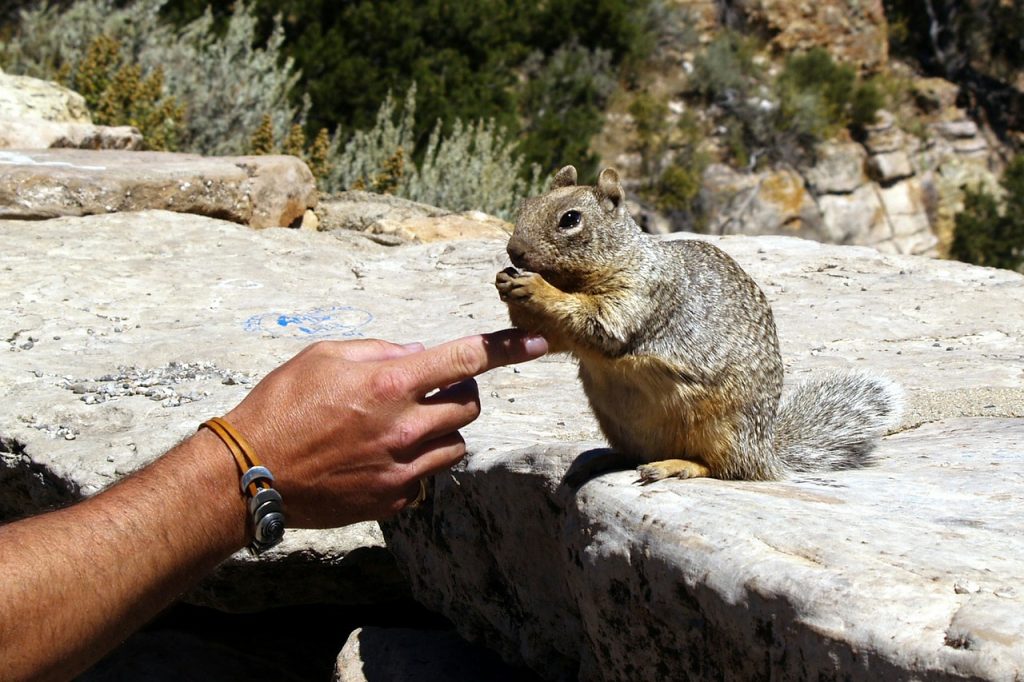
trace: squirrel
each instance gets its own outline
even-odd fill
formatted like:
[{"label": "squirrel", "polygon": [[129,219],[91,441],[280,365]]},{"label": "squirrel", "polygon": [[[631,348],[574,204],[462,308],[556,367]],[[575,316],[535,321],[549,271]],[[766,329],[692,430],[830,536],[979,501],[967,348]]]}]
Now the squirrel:
[{"label": "squirrel", "polygon": [[578,186],[576,168],[568,165],[557,172],[547,193],[523,201],[506,250],[514,266],[497,273],[495,285],[514,325],[545,336],[551,351],[569,352],[578,360],[579,378],[604,435],[616,452],[644,463],[636,469],[643,484],[671,477],[753,480],[776,480],[789,473],[865,467],[880,435],[897,423],[902,411],[902,391],[893,381],[859,372],[832,372],[801,384],[782,396],[783,368],[771,306],[757,284],[730,256],[709,242],[691,239],[660,241],[643,232],[628,213],[618,173],[610,167],[601,172],[596,186]]}]

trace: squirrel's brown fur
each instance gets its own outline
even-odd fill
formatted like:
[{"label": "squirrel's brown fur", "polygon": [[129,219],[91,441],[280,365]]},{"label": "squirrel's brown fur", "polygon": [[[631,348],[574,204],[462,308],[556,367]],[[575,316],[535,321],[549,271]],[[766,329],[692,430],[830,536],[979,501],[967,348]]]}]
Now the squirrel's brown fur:
[{"label": "squirrel's brown fur", "polygon": [[642,232],[625,209],[623,191],[616,171],[606,168],[595,187],[576,185],[576,170],[568,165],[556,175],[551,192],[523,203],[507,250],[515,266],[497,274],[496,286],[514,325],[544,334],[552,350],[570,352],[578,359],[580,379],[602,430],[615,449],[647,463],[637,469],[645,482],[672,476],[763,480],[778,478],[787,471],[861,467],[880,432],[897,420],[900,409],[899,389],[889,381],[857,373],[835,374],[796,389],[780,406],[783,370],[771,308],[760,289],[732,258],[710,243],[696,240],[657,241]]}]

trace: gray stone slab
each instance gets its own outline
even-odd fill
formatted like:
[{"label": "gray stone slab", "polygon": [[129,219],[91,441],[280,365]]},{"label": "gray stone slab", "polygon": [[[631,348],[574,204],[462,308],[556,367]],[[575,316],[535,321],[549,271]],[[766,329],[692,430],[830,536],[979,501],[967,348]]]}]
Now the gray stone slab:
[{"label": "gray stone slab", "polygon": [[[582,451],[602,444],[569,361],[559,356],[491,372],[480,379],[483,417],[463,431],[473,457],[453,478],[439,477],[431,504],[406,517],[407,529],[393,540],[425,603],[447,609],[431,585],[477,605],[447,613],[470,640],[487,642],[515,660],[548,660],[552,670],[589,670],[630,646],[632,666],[694,661],[696,676],[769,664],[794,672],[826,670],[836,652],[835,668],[867,680],[865,670],[942,677],[954,670],[994,680],[1020,664],[998,639],[1020,616],[1021,596],[1000,587],[1020,582],[1020,420],[993,417],[1024,417],[1024,277],[1010,272],[780,237],[715,237],[762,285],[774,307],[790,379],[830,367],[882,370],[906,386],[911,406],[903,428],[969,414],[983,418],[926,425],[888,440],[879,468],[769,485],[704,481],[635,488],[628,473],[605,475],[568,494],[559,487],[561,474]],[[257,379],[314,339],[366,336],[428,343],[506,326],[506,315],[493,289],[493,274],[507,264],[500,239],[383,247],[351,232],[258,231],[198,216],[151,211],[34,222],[0,221],[0,353],[0,516],[8,517],[96,491],[156,456],[208,418],[234,406]],[[605,640],[611,598],[624,615],[648,605],[639,574],[687,586],[652,592],[651,612],[681,627],[635,637],[625,616],[616,639]],[[902,598],[903,620],[888,622],[888,599]],[[951,641],[977,644],[947,647],[937,628],[947,616]],[[803,652],[805,663],[778,659],[784,649]],[[576,556],[585,568],[548,570]],[[748,643],[766,656],[757,664],[744,652]],[[959,582],[964,593],[949,598],[942,586]],[[303,552],[321,540],[308,539],[285,556]],[[964,594],[985,597],[971,609]],[[522,639],[504,639],[514,623]]]},{"label": "gray stone slab", "polygon": [[158,209],[216,217],[257,227],[288,226],[300,220],[307,209],[315,205],[317,195],[315,181],[307,166],[297,157],[283,156],[205,157],[192,154],[81,149],[13,150],[0,150],[0,218],[35,219]]},{"label": "gray stone slab", "polygon": [[0,116],[0,148],[19,149],[73,148],[90,149],[119,149],[135,151],[142,148],[143,138],[138,129],[130,126],[102,126],[89,123],[58,122],[32,119],[13,119]]},{"label": "gray stone slab", "polygon": [[730,482],[705,479],[637,486],[634,472],[606,473],[577,486],[563,482],[567,469],[588,459],[586,444],[539,446],[518,451],[477,454],[464,468],[439,479],[430,505],[387,526],[390,546],[407,568],[417,598],[451,618],[466,637],[489,644],[508,660],[525,662],[548,679],[614,680],[821,679],[868,680],[1017,680],[1024,671],[1024,494],[1024,419],[949,419],[893,436],[882,445],[879,466],[859,471],[800,477],[777,483]]},{"label": "gray stone slab", "polygon": [[[193,431],[202,420],[229,410],[261,376],[315,339],[367,336],[436,343],[447,338],[505,326],[490,283],[481,276],[497,270],[501,241],[471,242],[457,253],[445,244],[396,252],[349,233],[327,234],[282,229],[261,231],[202,217],[157,211],[30,222],[0,221],[3,257],[0,267],[0,391],[5,397],[0,413],[0,518],[11,518],[94,493],[147,462]],[[256,560],[239,553],[190,598],[194,601],[236,611],[315,601],[350,603],[393,600],[408,595],[374,524],[361,524],[343,531],[290,533],[283,546]],[[504,388],[482,381],[485,405],[509,400],[490,396]]]}]

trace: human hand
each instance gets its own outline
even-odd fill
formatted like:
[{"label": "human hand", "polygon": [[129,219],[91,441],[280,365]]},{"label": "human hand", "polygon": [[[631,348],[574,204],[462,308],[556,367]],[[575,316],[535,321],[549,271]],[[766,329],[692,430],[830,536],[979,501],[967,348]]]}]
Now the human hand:
[{"label": "human hand", "polygon": [[466,337],[425,350],[421,344],[400,345],[378,340],[316,342],[266,376],[226,418],[246,437],[261,460],[276,476],[274,486],[282,495],[289,524],[294,527],[335,527],[362,520],[385,518],[398,512],[418,495],[419,480],[453,465],[465,455],[465,443],[457,430],[475,420],[481,410],[474,376],[495,367],[532,360],[548,351],[545,339],[516,330]]}]

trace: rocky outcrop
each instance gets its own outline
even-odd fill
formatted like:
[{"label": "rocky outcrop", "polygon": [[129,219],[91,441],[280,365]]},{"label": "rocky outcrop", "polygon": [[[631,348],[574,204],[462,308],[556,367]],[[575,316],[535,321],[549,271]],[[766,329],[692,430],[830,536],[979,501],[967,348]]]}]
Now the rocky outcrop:
[{"label": "rocky outcrop", "polygon": [[708,679],[1014,679],[1024,674],[1024,655],[1016,636],[1024,627],[1022,502],[1014,483],[1024,472],[1024,392],[1018,380],[1024,368],[1024,316],[1005,312],[1024,309],[1024,277],[1010,272],[768,237],[718,239],[765,286],[776,312],[791,381],[823,367],[852,367],[886,372],[909,389],[910,409],[899,433],[883,441],[877,466],[863,470],[798,476],[776,483],[673,481],[639,487],[632,471],[600,474],[608,462],[578,393],[549,401],[531,393],[531,414],[547,414],[547,422],[523,424],[537,439],[525,448],[488,439],[461,468],[436,478],[429,503],[384,528],[419,600],[450,618],[465,637],[497,649],[507,660],[524,662],[548,679],[623,680]]},{"label": "rocky outcrop", "polygon": [[55,83],[29,77],[8,75],[0,71],[0,149],[43,149],[55,147],[65,147],[89,149],[139,149],[142,145],[142,135],[133,127],[114,127],[93,125],[82,96]]},{"label": "rocky outcrop", "polygon": [[888,27],[882,0],[866,0],[855,2],[844,0],[825,0],[817,2],[793,2],[789,0],[722,0],[721,4],[725,13],[755,32],[770,36],[770,44],[778,52],[806,51],[815,47],[824,47],[837,58],[869,71],[876,71],[885,66],[888,60]]},{"label": "rocky outcrop", "polygon": [[513,227],[501,219],[476,211],[457,213],[393,196],[353,190],[336,194],[320,201],[317,208],[320,230],[348,229],[358,231],[383,244],[489,238],[508,239]]},{"label": "rocky outcrop", "polygon": [[130,126],[99,126],[88,123],[63,123],[25,119],[0,119],[0,149],[38,149],[61,148],[139,150],[143,145],[143,138],[138,129]]},{"label": "rocky outcrop", "polygon": [[257,227],[288,226],[301,220],[306,210],[316,205],[316,183],[307,166],[299,159],[289,156],[208,157],[164,152],[132,152],[67,150],[0,150],[0,218],[35,219],[158,209],[216,217]]},{"label": "rocky outcrop", "polygon": [[38,120],[65,123],[92,124],[83,96],[55,83],[30,77],[7,74],[0,70],[0,119],[23,119]]},{"label": "rocky outcrop", "polygon": [[980,187],[998,195],[1000,191],[994,170],[1000,166],[979,128],[951,103],[949,89],[938,84],[939,79],[926,79],[918,99],[929,117],[923,140],[904,131],[890,112],[880,111],[876,122],[864,131],[863,141],[839,140],[819,144],[813,165],[795,170],[781,168],[753,173],[737,171],[720,164],[711,165],[704,174],[700,203],[707,216],[707,231],[713,234],[783,234],[806,237],[829,243],[871,246],[883,252],[934,256],[948,253],[956,213],[962,210],[965,187]]},{"label": "rocky outcrop", "polygon": [[[693,481],[637,487],[628,471],[597,476],[581,467],[602,443],[568,359],[552,357],[479,377],[483,416],[463,431],[472,455],[463,467],[436,479],[428,504],[403,514],[388,538],[421,601],[450,617],[463,636],[554,678],[637,679],[835,675],[851,679],[962,676],[1011,680],[1022,669],[1014,638],[1021,628],[1022,511],[1013,483],[1021,472],[1024,351],[1024,278],[1012,273],[777,237],[716,239],[761,283],[773,304],[791,379],[828,367],[853,366],[885,371],[907,387],[911,406],[902,432],[885,442],[877,468],[763,484]],[[191,215],[150,211],[41,221],[0,221],[5,270],[0,282],[0,333],[6,357],[0,371],[0,518],[21,515],[92,494],[163,452],[208,417],[229,410],[261,376],[314,339],[369,337],[434,344],[451,337],[503,327],[508,323],[490,282],[505,262],[503,238],[383,247],[351,231],[248,230],[238,225]],[[404,591],[371,523],[335,532],[287,532],[285,544],[256,561],[239,555],[189,597],[193,601],[235,611],[304,602],[365,603]]]}]

